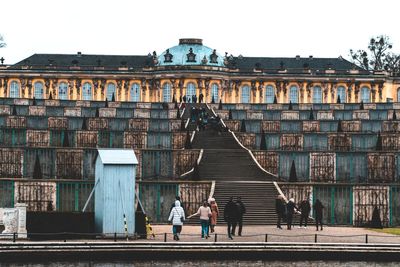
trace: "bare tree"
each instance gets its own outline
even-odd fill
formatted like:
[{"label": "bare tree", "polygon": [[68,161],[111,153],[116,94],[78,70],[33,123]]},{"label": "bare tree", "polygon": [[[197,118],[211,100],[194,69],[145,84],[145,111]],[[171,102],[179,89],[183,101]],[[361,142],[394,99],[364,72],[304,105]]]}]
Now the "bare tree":
[{"label": "bare tree", "polygon": [[4,39],[2,35],[0,35],[0,48],[1,48],[6,46],[6,42],[5,44]]},{"label": "bare tree", "polygon": [[400,55],[390,52],[393,46],[388,36],[380,35],[375,38],[371,38],[368,47],[367,51],[362,49],[355,51],[351,49],[350,51],[350,55],[354,63],[359,66],[368,70],[376,71],[383,70],[389,71],[393,74],[399,74],[400,59]]}]

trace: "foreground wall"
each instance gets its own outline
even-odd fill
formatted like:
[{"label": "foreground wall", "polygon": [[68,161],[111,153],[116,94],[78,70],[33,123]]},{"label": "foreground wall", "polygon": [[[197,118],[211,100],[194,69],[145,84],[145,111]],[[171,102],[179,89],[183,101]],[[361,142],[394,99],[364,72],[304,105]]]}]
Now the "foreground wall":
[{"label": "foreground wall", "polygon": [[400,225],[400,185],[357,185],[345,184],[341,185],[335,184],[310,184],[278,183],[286,197],[290,198],[294,198],[297,204],[309,196],[313,204],[317,198],[322,202],[325,207],[324,212],[324,221],[326,224],[339,225],[344,225],[367,226],[372,218],[372,212],[376,206],[379,210],[381,219],[384,226],[396,226]]}]

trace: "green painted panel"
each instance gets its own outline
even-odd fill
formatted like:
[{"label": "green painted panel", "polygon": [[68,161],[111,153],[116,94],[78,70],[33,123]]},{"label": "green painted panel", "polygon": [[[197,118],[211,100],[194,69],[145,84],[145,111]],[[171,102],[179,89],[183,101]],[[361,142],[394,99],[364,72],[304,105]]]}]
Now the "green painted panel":
[{"label": "green painted panel", "polygon": [[0,181],[0,207],[9,208],[15,207],[14,206],[14,181]]},{"label": "green painted panel", "polygon": [[367,162],[366,153],[341,153],[337,152],[336,155],[336,182],[341,183],[353,183],[366,182],[367,178]]},{"label": "green painted panel", "polygon": [[326,151],[328,148],[328,138],[326,134],[304,134],[304,139],[303,137],[304,143],[303,145],[304,149],[304,150],[317,151]]},{"label": "green painted panel", "polygon": [[298,181],[307,182],[309,181],[309,153],[299,152],[279,152],[279,176],[288,182],[290,173],[291,166],[293,159],[295,162],[296,170]]}]

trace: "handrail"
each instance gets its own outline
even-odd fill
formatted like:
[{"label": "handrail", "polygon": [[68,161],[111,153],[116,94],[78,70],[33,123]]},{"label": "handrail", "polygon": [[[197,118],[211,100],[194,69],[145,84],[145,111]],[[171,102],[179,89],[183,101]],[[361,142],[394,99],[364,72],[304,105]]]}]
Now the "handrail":
[{"label": "handrail", "polygon": [[212,183],[209,196],[209,199],[213,197],[215,190],[215,185],[216,183],[214,179],[212,182]]},{"label": "handrail", "polygon": [[288,200],[279,186],[277,182],[273,182],[274,185],[278,192],[281,197],[282,195],[282,197],[287,204]]},{"label": "handrail", "polygon": [[190,138],[191,144],[193,142],[196,132],[194,129],[192,132],[191,140]]},{"label": "handrail", "polygon": [[[203,154],[204,150],[202,149],[201,148],[198,159],[197,160],[197,164],[199,165],[201,161]],[[187,172],[179,176],[181,178],[193,172],[194,171],[194,167]]]},{"label": "handrail", "polygon": [[188,118],[185,124],[185,130],[187,128],[190,121],[190,118]]}]

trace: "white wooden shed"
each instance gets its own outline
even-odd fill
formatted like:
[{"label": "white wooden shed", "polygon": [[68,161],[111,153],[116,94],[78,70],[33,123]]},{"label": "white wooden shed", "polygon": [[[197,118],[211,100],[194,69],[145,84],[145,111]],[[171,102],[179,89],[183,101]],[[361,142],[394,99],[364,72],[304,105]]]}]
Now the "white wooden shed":
[{"label": "white wooden shed", "polygon": [[98,149],[98,156],[96,161],[95,178],[95,222],[96,232],[108,235],[119,234],[125,234],[124,213],[126,217],[127,227],[127,231],[129,235],[133,235],[135,231],[135,183],[136,167],[138,163],[137,159],[133,150],[129,149]]}]

